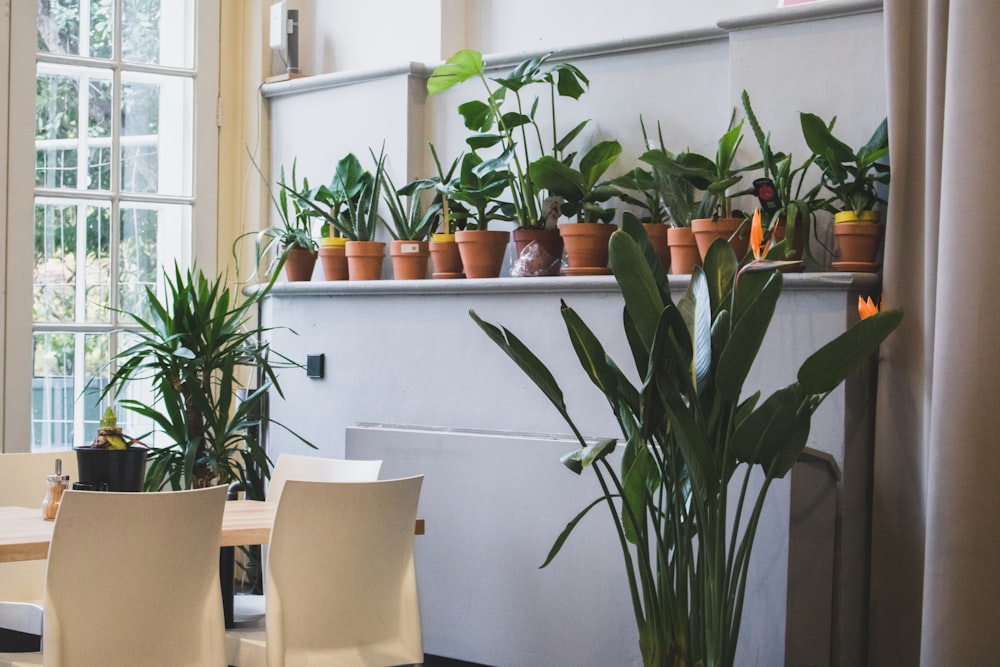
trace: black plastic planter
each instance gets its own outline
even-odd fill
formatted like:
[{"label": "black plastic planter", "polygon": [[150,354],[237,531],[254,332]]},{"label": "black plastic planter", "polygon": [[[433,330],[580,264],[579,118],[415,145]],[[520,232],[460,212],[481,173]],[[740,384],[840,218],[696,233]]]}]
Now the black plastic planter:
[{"label": "black plastic planter", "polygon": [[139,492],[143,489],[148,449],[143,447],[131,447],[123,450],[101,449],[90,447],[76,447],[75,451],[77,456],[79,481],[93,485],[98,490],[106,485],[107,491],[130,492]]}]

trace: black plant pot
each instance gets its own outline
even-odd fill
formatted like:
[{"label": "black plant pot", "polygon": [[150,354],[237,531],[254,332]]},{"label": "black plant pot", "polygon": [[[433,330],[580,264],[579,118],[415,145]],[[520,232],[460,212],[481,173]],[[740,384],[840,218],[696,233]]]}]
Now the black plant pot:
[{"label": "black plant pot", "polygon": [[148,449],[143,447],[131,447],[123,450],[101,449],[87,446],[74,448],[77,455],[79,482],[92,484],[97,489],[107,484],[107,490],[121,492],[139,492],[143,489]]}]

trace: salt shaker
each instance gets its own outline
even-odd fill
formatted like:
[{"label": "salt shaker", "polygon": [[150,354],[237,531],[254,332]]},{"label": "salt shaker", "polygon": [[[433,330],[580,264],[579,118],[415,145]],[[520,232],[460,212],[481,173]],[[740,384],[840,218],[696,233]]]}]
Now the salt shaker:
[{"label": "salt shaker", "polygon": [[62,470],[61,459],[57,458],[55,462],[55,472],[46,476],[47,486],[47,491],[42,504],[42,512],[44,520],[55,520],[62,494],[67,488],[69,479],[69,475],[62,475]]}]

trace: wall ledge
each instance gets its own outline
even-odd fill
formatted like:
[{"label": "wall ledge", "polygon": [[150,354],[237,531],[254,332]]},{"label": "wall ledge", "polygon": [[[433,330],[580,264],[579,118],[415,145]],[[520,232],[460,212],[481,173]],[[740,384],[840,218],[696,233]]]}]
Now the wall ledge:
[{"label": "wall ledge", "polygon": [[717,24],[720,29],[730,32],[783,25],[863,14],[883,12],[883,0],[823,0],[818,2],[779,8],[773,11],[721,20]]},{"label": "wall ledge", "polygon": [[[618,293],[620,288],[612,275],[591,277],[557,277],[433,280],[321,281],[276,283],[269,295],[280,298],[319,296],[374,297],[389,295],[508,294],[557,294]],[[817,272],[813,273],[785,274],[784,279],[784,291],[842,291],[875,289],[880,285],[879,275],[870,273]],[[683,290],[689,282],[688,276],[671,276],[669,280],[672,292]],[[261,286],[247,287],[247,293],[257,292]]]}]

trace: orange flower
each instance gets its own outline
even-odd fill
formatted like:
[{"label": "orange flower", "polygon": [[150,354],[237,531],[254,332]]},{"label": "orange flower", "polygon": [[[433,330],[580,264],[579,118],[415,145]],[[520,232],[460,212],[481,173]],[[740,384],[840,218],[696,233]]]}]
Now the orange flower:
[{"label": "orange flower", "polygon": [[750,234],[750,244],[754,257],[754,261],[760,261],[767,253],[771,243],[764,244],[764,235],[762,225],[760,209],[756,209],[752,219]]},{"label": "orange flower", "polygon": [[858,310],[860,318],[863,320],[879,312],[879,308],[873,301],[871,297],[868,297],[867,300],[859,296],[858,303]]}]

